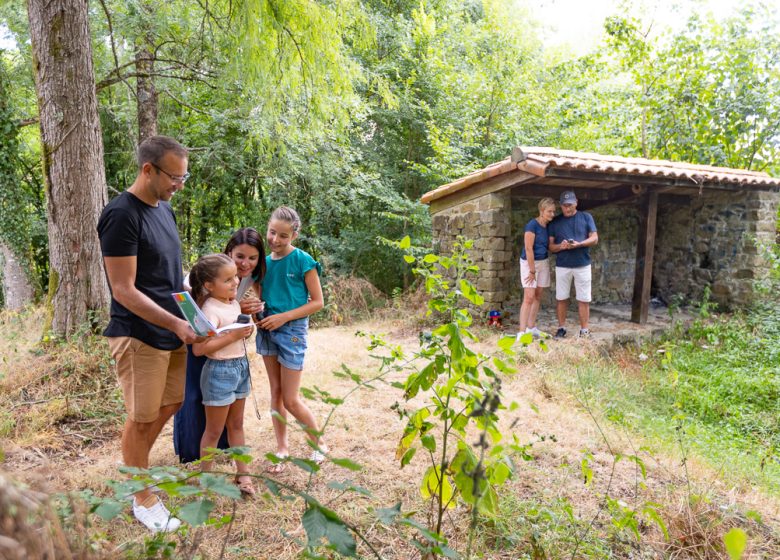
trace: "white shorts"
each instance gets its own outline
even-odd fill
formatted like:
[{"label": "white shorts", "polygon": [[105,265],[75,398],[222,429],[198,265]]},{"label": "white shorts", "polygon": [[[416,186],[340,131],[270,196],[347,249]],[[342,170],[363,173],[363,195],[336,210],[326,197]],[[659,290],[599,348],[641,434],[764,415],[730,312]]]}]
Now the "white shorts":
[{"label": "white shorts", "polygon": [[548,259],[540,260],[535,260],[535,268],[536,276],[534,282],[528,283],[526,280],[530,272],[527,260],[521,259],[520,262],[520,266],[521,284],[523,288],[537,288],[535,287],[546,288],[551,286],[551,279],[550,268]]},{"label": "white shorts", "polygon": [[572,280],[574,281],[576,295],[576,299],[581,302],[591,302],[591,264],[583,267],[571,268],[556,267],[556,299],[560,301],[569,299],[570,295]]}]

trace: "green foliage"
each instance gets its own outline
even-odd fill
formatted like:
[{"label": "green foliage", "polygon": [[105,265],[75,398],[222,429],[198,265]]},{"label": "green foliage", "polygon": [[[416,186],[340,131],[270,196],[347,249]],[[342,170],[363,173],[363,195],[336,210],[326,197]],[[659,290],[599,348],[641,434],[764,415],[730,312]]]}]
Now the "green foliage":
[{"label": "green foliage", "polygon": [[[420,483],[420,495],[431,502],[431,512],[427,528],[434,536],[427,545],[420,545],[422,553],[447,555],[441,545],[446,544],[442,525],[445,511],[463,502],[472,510],[475,521],[477,513],[492,517],[498,513],[497,489],[511,477],[514,470],[513,454],[527,458],[526,448],[513,433],[510,438],[498,428],[498,411],[506,407],[502,402],[501,378],[515,373],[513,339],[502,339],[493,356],[472,351],[468,345],[479,340],[471,330],[472,318],[467,306],[480,306],[483,302],[469,278],[478,271],[466,253],[474,243],[462,239],[455,242],[452,256],[428,254],[415,256],[409,236],[394,244],[405,253],[404,259],[413,266],[413,272],[422,280],[429,298],[426,311],[440,321],[439,327],[420,335],[420,349],[409,356],[399,346],[390,346],[378,337],[372,337],[370,350],[383,349],[382,371],[404,373],[406,381],[395,385],[404,390],[403,397],[407,404],[396,403],[393,408],[407,423],[395,453],[402,469],[417,456],[423,456],[428,465]],[[481,434],[475,448],[467,441],[467,433],[475,430]],[[419,396],[426,397],[418,406]]]},{"label": "green foliage", "polygon": [[47,249],[45,206],[40,181],[21,140],[16,115],[11,77],[15,70],[8,71],[5,54],[0,50],[0,242],[5,243],[20,261],[22,268],[28,270],[28,281],[40,290],[39,286],[45,281],[48,260]]},{"label": "green foliage", "polygon": [[[780,485],[780,467],[778,463],[780,432],[776,411],[780,388],[777,372],[780,368],[780,309],[777,302],[766,302],[747,314],[698,319],[687,329],[679,326],[658,344],[641,350],[652,358],[644,363],[641,375],[621,372],[615,364],[608,362],[582,365],[578,370],[584,390],[577,387],[571,389],[586,391],[595,406],[601,406],[610,420],[663,445],[682,444],[684,453],[694,452],[716,465],[729,464],[726,476],[739,480],[746,479],[776,492]],[[571,383],[570,370],[560,372],[562,382]]]},{"label": "green foliage", "polygon": [[664,40],[650,38],[639,20],[620,16],[609,18],[605,25],[609,43],[623,68],[630,72],[636,91],[633,102],[642,119],[642,129],[638,141],[646,157],[758,170],[776,169],[779,154],[776,139],[780,106],[774,102],[780,83],[776,59],[780,44],[777,32],[778,13],[766,4],[750,3],[733,16],[722,22],[693,15],[684,30]]}]

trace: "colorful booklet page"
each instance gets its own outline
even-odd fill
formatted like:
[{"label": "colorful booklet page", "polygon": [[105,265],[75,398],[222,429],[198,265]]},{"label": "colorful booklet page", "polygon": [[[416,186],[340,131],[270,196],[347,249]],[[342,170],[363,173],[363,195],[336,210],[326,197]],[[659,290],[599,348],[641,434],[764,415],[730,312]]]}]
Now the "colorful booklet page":
[{"label": "colorful booklet page", "polygon": [[244,328],[251,325],[247,323],[234,323],[218,328],[213,325],[198,306],[192,297],[189,292],[180,292],[171,294],[185,317],[197,335],[202,336],[214,336],[222,332],[239,328]]}]

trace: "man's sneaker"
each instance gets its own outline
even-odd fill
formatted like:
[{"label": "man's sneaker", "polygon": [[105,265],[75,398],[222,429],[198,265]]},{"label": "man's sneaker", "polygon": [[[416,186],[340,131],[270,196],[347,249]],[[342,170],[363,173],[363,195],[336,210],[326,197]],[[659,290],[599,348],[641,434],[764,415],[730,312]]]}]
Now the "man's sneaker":
[{"label": "man's sneaker", "polygon": [[530,331],[530,332],[533,336],[533,337],[538,339],[543,337],[544,333],[537,328],[538,327],[533,327]]},{"label": "man's sneaker", "polygon": [[565,337],[567,333],[566,329],[563,327],[559,327],[556,332],[554,336],[555,339],[560,339]]},{"label": "man's sneaker", "polygon": [[581,328],[579,332],[579,338],[590,338],[591,333],[589,329],[585,328]]},{"label": "man's sneaker", "polygon": [[133,512],[135,517],[149,529],[155,533],[163,531],[168,532],[176,531],[181,526],[181,521],[172,515],[158,498],[156,504],[150,507],[145,507],[137,504],[134,498],[133,503]]}]

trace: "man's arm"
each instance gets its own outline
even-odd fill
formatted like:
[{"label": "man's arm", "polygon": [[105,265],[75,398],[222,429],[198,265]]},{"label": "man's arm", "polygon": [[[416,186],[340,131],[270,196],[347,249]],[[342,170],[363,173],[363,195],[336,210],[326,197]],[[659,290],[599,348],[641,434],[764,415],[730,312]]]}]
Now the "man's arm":
[{"label": "man's arm", "polygon": [[567,248],[570,249],[588,247],[592,247],[598,243],[598,233],[595,231],[590,231],[588,238],[582,241],[578,242],[569,243]]},{"label": "man's arm", "polygon": [[555,253],[572,248],[572,244],[570,244],[567,240],[563,240],[562,243],[558,244],[555,243],[555,237],[550,235],[549,239],[548,248],[550,252]]},{"label": "man's arm", "polygon": [[137,256],[127,256],[125,257],[104,257],[105,268],[114,299],[131,312],[148,322],[171,331],[177,335],[184,343],[190,344],[200,339],[194,332],[187,321],[179,318],[162,308],[135,287]]},{"label": "man's arm", "polygon": [[598,235],[597,231],[591,231],[587,239],[583,241],[577,243],[577,247],[590,247],[595,246],[598,242]]}]

